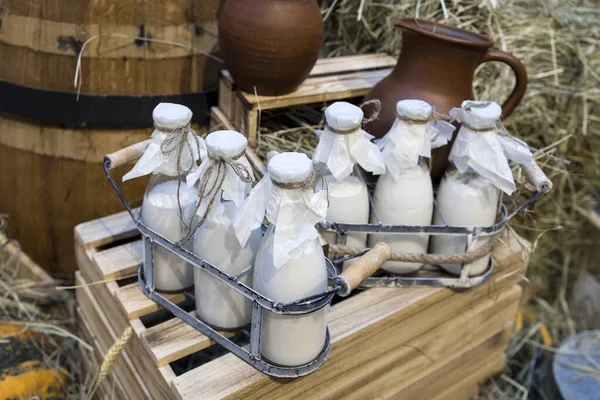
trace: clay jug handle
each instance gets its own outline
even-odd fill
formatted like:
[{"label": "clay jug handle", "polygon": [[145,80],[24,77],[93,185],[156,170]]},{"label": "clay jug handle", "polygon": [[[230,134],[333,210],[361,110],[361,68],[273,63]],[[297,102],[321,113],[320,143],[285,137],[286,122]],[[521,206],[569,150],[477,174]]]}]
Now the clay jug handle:
[{"label": "clay jug handle", "polygon": [[503,117],[510,115],[515,108],[520,102],[524,96],[527,86],[528,79],[526,70],[523,64],[516,57],[509,53],[497,50],[489,49],[484,55],[481,62],[482,63],[490,61],[498,61],[507,64],[515,74],[516,78],[516,83],[512,92],[502,106]]}]

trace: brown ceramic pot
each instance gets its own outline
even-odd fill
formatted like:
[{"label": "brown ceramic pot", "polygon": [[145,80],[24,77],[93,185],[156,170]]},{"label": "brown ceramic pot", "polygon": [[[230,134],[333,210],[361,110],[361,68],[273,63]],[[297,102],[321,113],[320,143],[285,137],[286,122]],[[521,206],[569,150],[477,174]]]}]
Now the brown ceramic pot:
[{"label": "brown ceramic pot", "polygon": [[324,26],[321,13],[316,0],[225,0],[219,19],[219,35],[220,49],[226,66],[240,89],[253,94],[255,86],[259,95],[281,95],[292,92],[306,79],[317,60],[324,38]]},{"label": "brown ceramic pot", "polygon": [[[364,99],[380,99],[382,107],[378,119],[367,125],[366,130],[377,137],[382,137],[390,128],[396,116],[396,102],[405,99],[419,99],[430,103],[440,113],[447,114],[452,107],[460,107],[462,101],[474,98],[472,86],[475,70],[480,64],[490,61],[498,61],[508,64],[516,75],[516,84],[511,94],[502,106],[504,117],[508,116],[523,98],[527,84],[527,74],[524,66],[519,60],[509,53],[491,49],[493,42],[484,36],[457,28],[413,18],[401,18],[394,23],[402,29],[402,49],[397,64],[390,75],[377,84]],[[432,151],[432,179],[437,183],[447,168],[451,144],[446,146]],[[374,110],[366,108],[365,114],[369,115]]]}]

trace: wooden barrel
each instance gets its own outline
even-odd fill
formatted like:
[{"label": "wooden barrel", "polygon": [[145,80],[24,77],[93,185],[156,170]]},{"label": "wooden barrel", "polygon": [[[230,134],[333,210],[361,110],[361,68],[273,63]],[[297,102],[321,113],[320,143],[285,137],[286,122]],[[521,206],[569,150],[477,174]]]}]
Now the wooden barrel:
[{"label": "wooden barrel", "polygon": [[[159,101],[173,101],[188,105],[194,113],[194,121],[202,126],[208,121],[210,105],[215,102],[220,63],[198,51],[215,53],[217,49],[216,24],[219,0],[174,0],[154,1],[122,0],[118,2],[91,0],[3,0],[0,4],[0,135],[0,213],[9,214],[9,235],[19,240],[27,253],[42,266],[55,273],[71,273],[75,268],[72,228],[79,223],[123,210],[123,206],[110,186],[102,169],[103,156],[127,145],[146,139],[151,131],[151,110]],[[144,178],[122,184],[128,198],[140,203],[146,183]],[[73,85],[78,56],[85,41],[97,35],[83,50],[81,73],[81,94],[78,99]],[[114,171],[117,181],[127,171],[127,167]],[[148,42],[139,38],[167,41],[181,45]]]}]

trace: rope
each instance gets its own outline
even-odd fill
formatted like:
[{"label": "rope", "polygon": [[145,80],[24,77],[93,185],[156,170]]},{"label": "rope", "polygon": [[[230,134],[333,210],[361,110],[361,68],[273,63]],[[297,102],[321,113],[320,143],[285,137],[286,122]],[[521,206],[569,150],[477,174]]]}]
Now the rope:
[{"label": "rope", "polygon": [[[391,261],[413,262],[434,265],[464,263],[471,262],[490,254],[492,251],[498,239],[494,238],[480,247],[472,251],[456,254],[436,254],[414,253],[392,252]],[[345,245],[329,244],[329,252],[339,255],[352,255],[363,252],[370,249]]]},{"label": "rope", "polygon": [[[189,123],[187,125],[174,128],[165,127],[155,124],[155,129],[167,135],[160,148],[162,155],[168,156],[177,152],[177,173],[179,177],[184,173],[188,174],[194,165],[193,161],[192,163],[187,171],[182,171],[181,164],[181,158],[185,147],[188,150],[191,160],[195,159],[192,147],[187,139],[190,133],[196,142],[198,156],[200,156],[200,147],[198,134],[192,129]],[[183,214],[183,209],[181,205],[180,199],[181,179],[179,179],[177,189],[177,201],[179,212],[181,230],[187,229],[188,227]]]},{"label": "rope", "polygon": [[[204,199],[210,199],[204,213],[200,219],[193,228],[191,222],[188,228],[187,234],[181,242],[183,244],[187,243],[194,235],[199,228],[203,225],[211,211],[217,198],[221,191],[227,174],[227,167],[230,167],[237,176],[243,181],[249,183],[253,180],[251,173],[246,166],[236,161],[245,155],[245,149],[237,155],[230,158],[208,156],[213,161],[206,169],[201,179],[198,189],[198,200],[194,211],[192,217],[197,213]],[[216,171],[215,180],[211,179]]]},{"label": "rope", "polygon": [[293,190],[297,190],[299,189],[304,190],[311,189],[316,192],[317,177],[320,178],[322,186],[326,191],[327,195],[327,201],[329,206],[328,184],[322,171],[313,164],[313,169],[309,175],[304,181],[298,182],[285,183],[276,181],[271,176],[271,181],[274,185],[279,187],[283,189]]}]

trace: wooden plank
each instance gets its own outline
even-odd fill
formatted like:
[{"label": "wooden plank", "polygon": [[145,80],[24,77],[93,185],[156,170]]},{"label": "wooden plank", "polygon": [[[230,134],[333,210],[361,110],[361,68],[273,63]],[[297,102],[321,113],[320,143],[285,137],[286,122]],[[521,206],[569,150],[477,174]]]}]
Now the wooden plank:
[{"label": "wooden plank", "polygon": [[[472,375],[483,368],[487,376],[496,374],[503,369],[505,360],[504,349],[508,341],[508,333],[504,331],[493,336],[466,346],[465,350],[457,353],[445,360],[436,364],[431,368],[418,375],[406,380],[402,379],[401,390],[393,389],[377,393],[379,399],[399,398],[414,399],[418,398],[429,399],[433,397],[441,391],[455,383],[457,379]],[[360,394],[354,393],[348,399],[361,399]],[[401,378],[394,375],[395,379]],[[492,353],[491,360],[488,359]]]},{"label": "wooden plank", "polygon": [[[372,370],[367,381],[360,371],[353,370],[344,375],[344,379],[352,383],[341,390],[329,390],[326,397],[348,397],[358,399],[375,395],[383,397],[396,396],[405,391],[404,383],[427,381],[425,377],[434,370],[436,365],[467,351],[471,346],[496,336],[499,332],[508,332],[512,326],[512,318],[517,311],[521,290],[516,284],[513,288],[500,294],[497,301],[491,299],[487,300],[485,305],[479,305],[473,309],[467,308],[457,317],[421,335],[397,348],[391,348],[387,357],[393,357],[393,362],[389,362],[384,366],[381,359],[361,364],[361,369]],[[510,337],[505,333],[503,341],[499,346],[499,352],[502,352]],[[466,376],[471,373],[462,373],[457,366],[456,373]],[[488,371],[488,375],[497,371]],[[401,383],[398,378],[402,377]]]},{"label": "wooden plank", "polygon": [[[489,299],[495,300],[500,293],[518,282],[521,278],[514,271],[524,272],[524,266],[518,256],[512,255],[498,263],[496,272],[487,284],[458,294],[448,289],[418,288],[391,290],[384,288],[371,289],[333,306],[328,318],[332,342],[332,352],[325,365],[309,377],[285,383],[267,378],[231,354],[224,356],[177,377],[171,385],[182,399],[196,399],[226,397],[239,398],[256,395],[256,391],[260,391],[260,396],[290,393],[294,389],[299,393],[322,390],[331,392],[333,380],[340,384],[340,391],[348,381],[344,377],[354,368],[358,368],[370,360],[375,360],[395,347],[412,339],[411,335],[416,335],[432,329],[457,314],[473,307],[474,302]],[[369,352],[357,353],[356,348],[369,348]],[[383,365],[376,372],[383,372],[389,366]],[[364,370],[364,375],[369,375],[369,371]]]},{"label": "wooden plank", "polygon": [[19,268],[17,271],[16,278],[21,279],[28,279],[40,284],[46,284],[50,285],[55,282],[53,278],[35,262],[22,250],[18,242],[18,241],[10,239],[0,231],[0,245],[3,251],[10,257],[19,257]]},{"label": "wooden plank", "polygon": [[430,400],[466,400],[476,396],[480,390],[480,385],[488,379],[492,375],[499,372],[502,367],[499,367],[495,372],[487,370],[491,364],[498,363],[502,366],[504,366],[505,360],[505,354],[504,353],[491,355],[488,359],[480,361],[474,372],[468,376],[461,379],[454,379],[454,384],[448,388],[439,392],[440,393],[436,395]]},{"label": "wooden plank", "polygon": [[[174,318],[170,320],[147,329],[141,335],[142,342],[147,348],[149,353],[157,366],[161,367],[195,352],[199,351],[215,343],[179,318]],[[233,333],[227,332],[219,332],[224,336],[229,337],[233,336]],[[190,313],[197,318],[196,311]]]},{"label": "wooden plank", "polygon": [[[166,366],[159,370],[150,360],[146,352],[140,344],[139,334],[140,328],[145,330],[139,319],[130,321],[135,333],[123,353],[123,359],[129,369],[123,372],[125,373],[132,372],[122,379],[134,382],[141,376],[145,377],[141,380],[145,383],[145,391],[138,391],[138,398],[144,399],[148,398],[169,399],[173,399],[173,394],[164,377],[169,375],[170,366]],[[77,288],[77,298],[81,308],[88,321],[91,323],[92,332],[96,334],[100,339],[100,343],[107,350],[117,338],[117,333],[110,324],[108,318],[93,298],[91,292],[80,274],[76,272],[76,279],[82,286]],[[146,391],[149,391],[152,395],[145,396]],[[123,371],[118,375],[122,376]]]},{"label": "wooden plank", "polygon": [[[230,354],[196,369],[207,368],[203,372],[208,375],[202,385],[194,385],[197,390],[205,389],[205,393],[181,392],[180,397],[186,399],[220,398],[237,399],[289,396],[294,397],[329,398],[333,399],[351,395],[353,392],[362,390],[363,398],[369,398],[387,384],[397,385],[398,376],[406,377],[419,371],[429,369],[436,361],[468,346],[469,342],[483,336],[489,337],[504,328],[516,310],[520,289],[514,288],[497,295],[497,299],[485,296],[488,300],[475,308],[476,299],[461,300],[459,296],[454,296],[424,309],[418,310],[410,317],[396,321],[390,326],[391,316],[342,339],[332,337],[332,351],[325,365],[308,377],[287,382],[269,379],[257,373],[245,375],[252,372],[249,366],[247,371],[241,369],[241,363],[237,363]],[[221,387],[218,393],[211,386],[218,385],[219,379],[214,378],[217,370],[229,375],[228,381],[234,388]],[[394,378],[389,377],[385,382],[374,384],[378,377],[387,371],[393,371]],[[188,373],[180,376],[189,382],[200,375]],[[444,322],[446,315],[459,315]],[[226,372],[233,369],[237,371],[235,375]],[[224,363],[225,357],[232,357]],[[469,319],[476,321],[470,324]]]},{"label": "wooden plank", "polygon": [[325,75],[340,74],[368,70],[394,67],[397,63],[397,59],[385,53],[374,53],[372,54],[366,54],[345,56],[325,58],[319,59],[311,71],[308,77],[313,77]]},{"label": "wooden plank", "polygon": [[[76,242],[81,243],[86,250],[92,249],[104,245],[111,243],[118,240],[134,237],[140,234],[135,224],[126,210],[119,213],[107,216],[102,218],[77,225],[74,229]],[[134,212],[139,212],[139,209],[135,209]]]},{"label": "wooden plank", "polygon": [[237,130],[233,124],[230,120],[219,107],[211,107],[211,113],[209,133],[218,130]]},{"label": "wooden plank", "polygon": [[[168,365],[158,368],[151,360],[151,356],[148,352],[147,347],[142,344],[142,340],[135,340],[133,343],[133,349],[127,349],[140,373],[147,381],[151,380],[157,386],[152,390],[155,397],[162,400],[166,400],[175,399],[175,396],[169,385],[175,377],[175,375],[171,367]],[[135,319],[130,321],[132,327],[135,333],[136,338],[140,338],[142,334],[146,329],[139,319]]]},{"label": "wooden plank", "polygon": [[[86,285],[79,272],[75,272],[77,286],[76,293],[78,303],[86,319],[89,323],[90,331],[97,337],[101,352],[105,354],[122,332],[116,332],[107,319],[106,315],[101,311],[101,308],[94,299],[90,289]],[[137,396],[143,395],[143,398],[151,398],[151,394],[146,383],[145,383],[137,371],[130,357],[126,352],[122,352],[114,364],[115,372],[121,377],[127,393],[137,393]]]},{"label": "wooden plank", "polygon": [[220,76],[219,84],[218,101],[218,107],[223,112],[227,119],[231,119],[233,116],[233,102],[235,95],[236,87],[230,74],[228,70],[222,70]]},{"label": "wooden plank", "polygon": [[264,110],[287,107],[295,105],[327,102],[354,97],[361,97],[367,94],[370,89],[385,77],[390,74],[391,68],[377,70],[356,72],[342,75],[326,76],[322,76],[306,79],[295,92],[281,96],[264,96],[246,93],[238,91],[238,97],[244,104],[248,110],[258,110],[260,103],[260,108]]},{"label": "wooden plank", "polygon": [[139,265],[143,263],[143,243],[141,239],[135,241],[94,253],[92,257],[93,262],[98,266],[101,273],[101,280],[116,280],[138,274],[137,273]]},{"label": "wooden plank", "polygon": [[[82,363],[89,374],[91,379],[99,372],[101,361],[103,357],[100,349],[101,347],[96,338],[91,332],[90,326],[80,308],[78,307],[76,311],[79,323],[79,333],[83,340],[84,340],[94,348],[91,352],[79,346]],[[105,398],[106,395],[109,399],[120,400],[128,400],[133,395],[137,395],[137,393],[127,394],[122,384],[114,372],[109,374],[101,383],[95,398]]]},{"label": "wooden plank", "polygon": [[[128,319],[138,318],[160,309],[162,308],[144,295],[139,288],[138,283],[136,282],[119,288],[115,295],[123,312],[124,312]],[[185,295],[182,293],[178,293],[174,294],[164,294],[164,297],[175,303],[181,302],[185,300]]]}]

